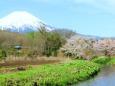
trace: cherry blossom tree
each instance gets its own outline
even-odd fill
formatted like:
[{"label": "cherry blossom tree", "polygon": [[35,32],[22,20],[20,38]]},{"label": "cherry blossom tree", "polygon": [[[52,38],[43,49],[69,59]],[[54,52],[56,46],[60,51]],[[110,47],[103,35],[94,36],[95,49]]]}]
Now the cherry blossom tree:
[{"label": "cherry blossom tree", "polygon": [[98,56],[107,56],[108,57],[115,56],[115,39],[113,38],[104,38],[99,40],[93,44],[93,48],[95,52]]},{"label": "cherry blossom tree", "polygon": [[86,59],[90,60],[95,54],[94,53],[93,46],[93,42],[95,42],[95,39],[89,38],[84,36],[78,35],[76,35],[67,40],[67,42],[61,49],[63,53],[67,56],[73,56],[80,59]]}]

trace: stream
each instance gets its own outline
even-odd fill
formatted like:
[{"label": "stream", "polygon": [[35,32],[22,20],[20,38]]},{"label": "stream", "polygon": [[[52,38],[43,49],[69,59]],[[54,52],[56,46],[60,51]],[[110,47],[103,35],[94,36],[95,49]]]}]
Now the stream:
[{"label": "stream", "polygon": [[98,75],[93,78],[90,79],[80,83],[79,83],[71,86],[115,86],[115,66],[103,66],[101,70],[98,74]]}]

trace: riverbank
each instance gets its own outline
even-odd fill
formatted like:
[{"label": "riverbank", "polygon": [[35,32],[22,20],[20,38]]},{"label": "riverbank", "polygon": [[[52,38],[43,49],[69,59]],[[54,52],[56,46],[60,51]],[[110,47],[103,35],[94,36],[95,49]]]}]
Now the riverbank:
[{"label": "riverbank", "polygon": [[21,86],[62,86],[69,85],[74,83],[78,83],[78,82],[86,80],[90,78],[98,73],[100,69],[99,65],[94,63],[85,61],[77,60],[78,61],[73,61],[60,64],[53,64],[53,65],[51,64],[43,65],[39,67],[34,70],[30,70],[24,71],[19,72],[10,74],[4,74],[0,75],[0,86],[10,86],[14,85],[12,86],[18,86],[16,85]]},{"label": "riverbank", "polygon": [[85,81],[72,85],[73,86],[115,86],[115,81],[114,83],[115,77],[115,67],[114,66],[104,65],[101,67],[101,69],[97,76]]},{"label": "riverbank", "polygon": [[115,65],[115,58],[113,57],[114,58],[102,57],[97,57],[91,60],[91,61],[95,63],[102,64],[111,65]]}]

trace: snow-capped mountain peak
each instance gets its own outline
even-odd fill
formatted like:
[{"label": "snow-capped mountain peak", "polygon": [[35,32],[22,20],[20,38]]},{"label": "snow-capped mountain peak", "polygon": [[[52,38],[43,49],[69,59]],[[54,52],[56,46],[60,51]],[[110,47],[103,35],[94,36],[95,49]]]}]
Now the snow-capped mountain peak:
[{"label": "snow-capped mountain peak", "polygon": [[48,25],[44,22],[31,14],[27,12],[23,11],[17,11],[15,12],[14,12],[5,17],[1,19],[0,20],[0,29],[5,30],[9,30],[15,32],[23,32],[21,33],[25,32],[34,31],[38,31],[38,29],[42,26],[46,26],[47,30],[52,30],[52,27]]}]

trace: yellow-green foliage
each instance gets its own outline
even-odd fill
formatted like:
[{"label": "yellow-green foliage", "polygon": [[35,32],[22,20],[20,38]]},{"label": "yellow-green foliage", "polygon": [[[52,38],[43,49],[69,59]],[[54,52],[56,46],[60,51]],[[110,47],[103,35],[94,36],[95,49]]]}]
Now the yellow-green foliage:
[{"label": "yellow-green foliage", "polygon": [[11,74],[6,74],[0,75],[0,86],[62,86],[69,85],[73,83],[77,83],[77,82],[85,80],[90,78],[96,74],[97,74],[97,73],[100,69],[99,65],[90,62],[84,61],[78,60],[80,61],[75,61],[62,64],[50,65],[44,65],[35,70],[31,70],[20,72],[15,73]]},{"label": "yellow-green foliage", "polygon": [[110,65],[115,65],[115,58],[113,58],[107,63]]},{"label": "yellow-green foliage", "polygon": [[92,59],[92,63],[93,62],[101,64],[107,64],[111,59],[107,57],[99,57]]},{"label": "yellow-green foliage", "polygon": [[110,58],[106,57],[98,57],[93,59],[92,58],[92,62],[93,62],[101,64],[114,65],[115,65],[115,58],[114,57]]}]

